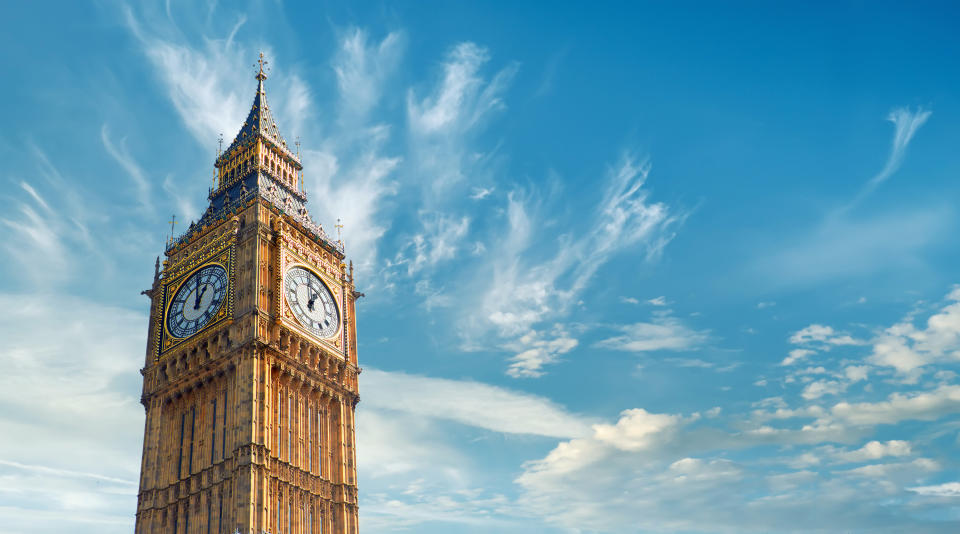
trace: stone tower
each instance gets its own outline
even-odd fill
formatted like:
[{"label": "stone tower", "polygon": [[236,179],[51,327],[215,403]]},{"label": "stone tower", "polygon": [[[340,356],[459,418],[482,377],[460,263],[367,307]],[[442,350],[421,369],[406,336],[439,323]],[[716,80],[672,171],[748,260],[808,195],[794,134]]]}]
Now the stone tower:
[{"label": "stone tower", "polygon": [[359,297],[340,242],[332,240],[306,210],[299,150],[292,151],[280,134],[266,101],[262,53],[253,106],[234,141],[215,160],[216,173],[206,212],[181,236],[170,240],[161,269],[158,259],[153,287],[145,292],[151,299],[150,323],[141,402],[147,410],[136,520],[137,534],[280,533],[285,534],[358,533],[355,419],[358,390],[355,301]]}]

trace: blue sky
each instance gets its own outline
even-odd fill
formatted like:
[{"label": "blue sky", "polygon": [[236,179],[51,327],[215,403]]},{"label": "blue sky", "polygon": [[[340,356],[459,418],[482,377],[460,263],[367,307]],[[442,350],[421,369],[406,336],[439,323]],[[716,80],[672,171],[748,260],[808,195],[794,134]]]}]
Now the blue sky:
[{"label": "blue sky", "polygon": [[0,521],[9,532],[130,532],[135,508],[143,419],[139,396],[147,320],[147,288],[174,214],[183,222],[203,213],[219,134],[231,140],[247,113],[255,90],[253,62],[261,49],[271,62],[266,91],[284,137],[301,139],[310,213],[330,231],[341,217],[346,247],[358,270],[362,402],[358,407],[361,519],[363,532],[954,532],[960,519],[960,262],[957,212],[960,126],[958,12],[948,3],[703,4],[674,2],[579,5],[412,3],[147,3],[134,7],[105,2],[9,5],[0,26],[4,65],[0,229]]}]

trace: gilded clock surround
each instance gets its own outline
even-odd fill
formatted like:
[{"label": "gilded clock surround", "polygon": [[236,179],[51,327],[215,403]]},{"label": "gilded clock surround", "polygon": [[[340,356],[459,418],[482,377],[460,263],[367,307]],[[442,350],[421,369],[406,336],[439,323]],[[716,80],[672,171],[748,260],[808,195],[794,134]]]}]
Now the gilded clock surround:
[{"label": "gilded clock surround", "polygon": [[[352,268],[345,260],[342,242],[332,240],[307,212],[300,157],[287,147],[271,115],[264,89],[265,74],[261,69],[252,109],[233,143],[214,161],[217,171],[206,212],[181,235],[171,238],[161,270],[159,258],[152,288],[144,292],[152,301],[141,400],[147,412],[135,532],[183,534],[202,532],[260,534],[264,532],[291,534],[358,534],[358,502],[355,421],[355,408],[359,401],[355,302],[362,294],[355,290]],[[165,329],[170,300],[191,274],[211,263],[222,265],[228,272],[225,300],[208,324],[186,338],[175,338]],[[283,289],[283,275],[293,266],[301,266],[316,274],[332,293],[340,316],[336,333],[322,340],[301,326],[291,313]]]},{"label": "gilded clock surround", "polygon": [[[304,269],[318,277],[334,299],[337,310],[338,318],[337,328],[329,335],[323,336],[317,334],[305,326],[296,316],[290,304],[287,300],[287,293],[282,286],[283,314],[283,319],[290,321],[305,333],[314,337],[318,340],[328,340],[337,337],[342,329],[342,322],[339,321],[339,316],[342,315],[343,289],[335,280],[327,277],[305,263],[296,262],[287,264],[282,268],[283,276],[280,283],[283,284],[283,280],[290,271],[298,267]],[[335,343],[334,347],[339,347]]]},{"label": "gilded clock surround", "polygon": [[[159,360],[163,354],[190,339],[220,325],[224,322],[232,320],[234,303],[235,267],[235,259],[236,232],[220,232],[208,239],[200,239],[197,247],[175,264],[166,266],[158,294],[155,298],[159,298],[163,312],[155,317],[153,329],[156,334],[155,359]],[[170,301],[182,284],[194,273],[206,266],[216,264],[224,267],[227,272],[228,285],[225,298],[215,314],[206,324],[190,337],[180,338],[171,334],[167,327],[167,317],[170,306]]]}]

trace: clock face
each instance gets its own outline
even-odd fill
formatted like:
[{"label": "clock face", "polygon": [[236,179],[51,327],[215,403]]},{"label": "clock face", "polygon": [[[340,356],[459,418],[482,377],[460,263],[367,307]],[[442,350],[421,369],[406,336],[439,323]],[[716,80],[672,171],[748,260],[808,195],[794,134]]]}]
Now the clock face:
[{"label": "clock face", "polygon": [[221,265],[212,264],[206,266],[195,272],[180,286],[172,300],[167,313],[167,329],[174,337],[183,338],[188,337],[197,332],[207,324],[221,306],[225,298],[228,285],[226,270]]},{"label": "clock face", "polygon": [[339,313],[333,296],[327,287],[316,274],[302,267],[293,267],[287,271],[285,278],[286,299],[297,320],[308,329],[320,337],[329,337],[337,332],[339,321]]}]

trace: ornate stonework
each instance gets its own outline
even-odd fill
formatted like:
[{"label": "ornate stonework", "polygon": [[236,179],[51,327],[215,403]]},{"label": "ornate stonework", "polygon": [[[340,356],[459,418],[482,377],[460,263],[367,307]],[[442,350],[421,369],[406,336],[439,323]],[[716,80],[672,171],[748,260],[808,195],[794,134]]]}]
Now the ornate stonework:
[{"label": "ornate stonework", "polygon": [[[288,149],[268,110],[263,83],[267,76],[261,71],[254,105],[236,140],[216,159],[219,180],[210,193],[210,209],[182,235],[172,241],[150,291],[151,311],[142,400],[146,418],[136,525],[136,533],[206,534],[255,533],[358,533],[355,408],[359,400],[355,310],[357,292],[340,243],[332,241],[306,210],[298,156]],[[283,289],[284,272],[296,266],[317,279],[315,285]],[[337,317],[338,326],[322,330],[307,328],[301,321],[314,317]],[[211,300],[221,284],[227,285],[223,302]],[[329,290],[330,298],[318,299],[316,283]],[[291,301],[302,294],[298,315],[291,312]],[[225,274],[215,280],[204,268]],[[315,334],[332,332],[328,338]]]}]

